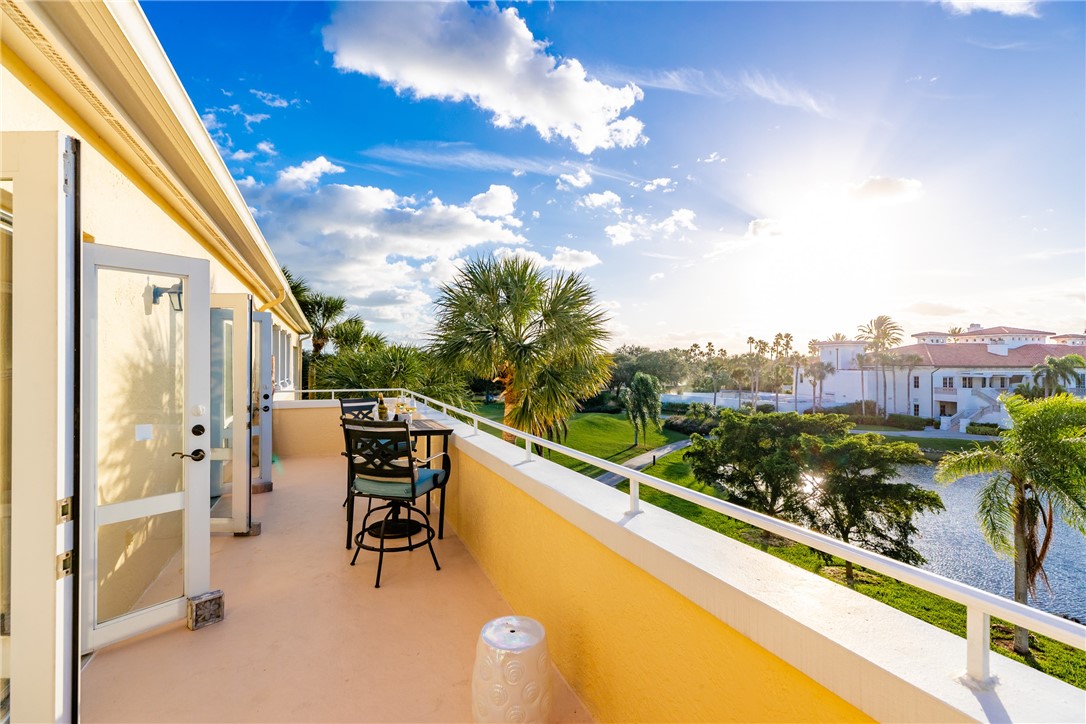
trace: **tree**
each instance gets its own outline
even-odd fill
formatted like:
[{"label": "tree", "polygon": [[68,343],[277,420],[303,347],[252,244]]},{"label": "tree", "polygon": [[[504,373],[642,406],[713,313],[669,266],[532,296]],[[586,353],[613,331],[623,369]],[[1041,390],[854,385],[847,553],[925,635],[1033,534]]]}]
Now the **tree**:
[{"label": "tree", "polygon": [[923,364],[924,360],[920,355],[913,353],[907,353],[898,356],[898,364],[906,368],[906,396],[908,399],[908,390],[911,389],[910,384],[910,379],[912,371],[917,367]]},{"label": "tree", "polygon": [[437,298],[436,330],[433,334],[433,349],[443,363],[501,383],[503,390],[505,425],[550,438],[564,434],[566,420],[577,410],[578,400],[589,398],[603,388],[609,376],[609,358],[602,345],[608,336],[604,326],[608,319],[596,304],[593,290],[580,274],[561,272],[548,276],[532,261],[520,257],[482,258],[467,262],[451,283],[443,286]]},{"label": "tree", "polygon": [[[948,454],[938,464],[934,478],[941,483],[949,483],[969,475],[993,473],[977,493],[977,518],[985,538],[997,554],[1012,556],[1014,563],[1014,600],[1025,605],[1035,591],[1038,578],[1048,584],[1043,564],[1052,542],[1054,517],[1058,515],[1068,526],[1086,535],[1086,423],[1086,401],[1063,395],[1030,401],[1016,395],[1000,397],[1013,421],[1013,428],[1002,433],[996,448],[980,448]],[[1029,654],[1029,633],[1023,627],[1015,627],[1014,650],[1021,655]]]},{"label": "tree", "polygon": [[799,375],[804,363],[804,358],[802,354],[797,351],[792,351],[788,357],[788,363],[792,370],[793,375],[792,390],[794,406],[794,411],[798,413],[798,393]]},{"label": "tree", "polygon": [[775,400],[774,407],[775,411],[779,411],[779,399],[781,383],[780,372],[788,364],[793,351],[792,343],[794,339],[791,333],[777,333],[774,337],[772,348],[772,365],[771,370],[774,378],[775,392]]},{"label": "tree", "polygon": [[823,383],[827,376],[836,372],[835,368],[831,363],[823,362],[817,357],[811,357],[807,359],[804,369],[808,380],[812,387],[812,406],[816,409],[820,409],[822,400],[821,390]]},{"label": "tree", "polygon": [[622,391],[622,400],[626,410],[626,414],[633,427],[634,433],[634,446],[639,445],[639,434],[647,434],[650,423],[655,429],[660,430],[661,395],[661,386],[658,379],[642,372],[636,372],[629,386]]},{"label": "tree", "polygon": [[[874,353],[882,353],[901,342],[903,332],[902,327],[887,315],[880,315],[866,324],[858,326],[858,338],[868,342],[867,349]],[[885,363],[886,358],[875,355],[870,358],[875,364],[876,383],[880,370],[883,378],[883,388],[884,394],[883,409],[884,415],[887,411],[886,394]]]},{"label": "tree", "polygon": [[953,337],[958,336],[965,334],[965,330],[959,326],[953,326],[948,330],[948,334]]},{"label": "tree", "polygon": [[334,389],[401,388],[413,390],[456,406],[470,408],[471,402],[466,376],[458,370],[446,364],[429,351],[408,345],[383,345],[377,346],[364,346],[358,349],[341,349],[323,361],[316,373],[320,386]]},{"label": "tree", "polygon": [[823,395],[823,387],[824,381],[828,376],[836,373],[835,367],[830,363],[822,362],[817,372],[818,380],[818,403],[819,409],[822,409]]},{"label": "tree", "polygon": [[[890,369],[892,377],[891,389],[893,394],[893,408],[894,412],[897,412],[898,408],[896,396],[896,370],[901,364],[899,356],[892,353],[887,353],[886,360],[886,364]],[[889,407],[886,409],[889,411]]]},{"label": "tree", "polygon": [[1014,393],[1028,400],[1042,399],[1046,396],[1046,392],[1043,387],[1033,382],[1023,382],[1015,387]]},{"label": "tree", "polygon": [[747,508],[792,521],[801,520],[804,497],[801,476],[804,470],[803,435],[844,436],[851,426],[844,415],[800,415],[792,412],[745,415],[732,410],[720,410],[719,424],[710,438],[692,435],[690,448],[684,455],[696,479],[723,492],[728,500]]},{"label": "tree", "polygon": [[[894,482],[899,465],[928,464],[918,446],[907,442],[892,442],[877,434],[866,433],[829,439],[806,436],[803,442],[809,468],[810,494],[803,509],[807,524],[817,531],[913,565],[926,561],[911,544],[917,530],[912,520],[917,513],[944,510],[939,494],[910,483]],[[854,585],[853,564],[845,560],[846,584]]]},{"label": "tree", "polygon": [[861,415],[866,416],[866,390],[864,374],[864,370],[870,361],[871,357],[868,353],[861,352],[855,356],[855,360],[860,372],[861,392]]},{"label": "tree", "polygon": [[1045,358],[1044,362],[1034,365],[1031,369],[1034,382],[1044,388],[1046,397],[1051,396],[1062,390],[1063,383],[1070,383],[1073,387],[1078,380],[1077,369],[1086,368],[1086,362],[1080,354],[1069,354],[1059,358],[1050,355]]},{"label": "tree", "polygon": [[828,341],[850,341],[848,337],[844,334],[840,332],[836,332],[830,337]]},{"label": "tree", "polygon": [[388,342],[383,335],[367,331],[365,323],[360,317],[353,316],[336,323],[329,331],[329,341],[335,346],[337,353],[344,351],[359,351],[363,349],[375,349],[383,347]]},{"label": "tree", "polygon": [[730,379],[728,357],[726,349],[717,349],[712,342],[707,342],[704,348],[695,342],[685,353],[689,365],[695,369],[703,381],[707,380],[713,393],[713,406],[715,407],[720,386],[723,382]]}]

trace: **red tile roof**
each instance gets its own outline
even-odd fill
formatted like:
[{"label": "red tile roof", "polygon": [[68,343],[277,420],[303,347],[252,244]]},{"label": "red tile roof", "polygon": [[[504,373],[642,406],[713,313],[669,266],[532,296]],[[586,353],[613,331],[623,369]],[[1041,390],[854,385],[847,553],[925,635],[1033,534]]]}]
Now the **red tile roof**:
[{"label": "red tile roof", "polygon": [[911,335],[912,337],[933,336],[949,336],[949,333],[945,332],[928,331],[926,332],[922,332]]},{"label": "red tile roof", "polygon": [[1004,367],[1027,368],[1044,361],[1047,356],[1063,357],[1069,354],[1081,354],[1081,348],[1070,345],[1046,344],[1029,344],[1009,349],[1006,356],[994,354],[988,351],[988,345],[982,343],[926,344],[921,343],[894,348],[892,352],[899,355],[908,354],[917,354],[924,359],[923,366],[949,367]]},{"label": "red tile roof", "polygon": [[970,331],[966,331],[961,334],[954,336],[961,338],[976,336],[1013,335],[1011,334],[1026,335],[1041,335],[1050,336],[1055,333],[1050,332],[1001,326],[994,327]]}]

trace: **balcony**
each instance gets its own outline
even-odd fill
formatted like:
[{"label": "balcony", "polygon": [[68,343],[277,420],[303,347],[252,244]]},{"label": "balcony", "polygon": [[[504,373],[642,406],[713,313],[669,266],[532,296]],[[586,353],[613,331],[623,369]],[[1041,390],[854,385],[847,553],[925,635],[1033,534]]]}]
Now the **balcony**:
[{"label": "balcony", "polygon": [[937,387],[933,389],[933,393],[938,396],[938,395],[942,395],[947,396],[956,397],[957,393],[957,388],[951,387]]},{"label": "balcony", "polygon": [[[1086,693],[998,655],[988,655],[985,636],[967,642],[857,593],[614,490],[430,408],[426,413],[454,424],[445,540],[436,545],[443,570],[435,572],[425,549],[387,559],[381,589],[372,588],[375,555],[363,555],[354,569],[343,546],[343,471],[337,402],[279,402],[275,411],[275,448],[281,459],[273,493],[254,498],[254,517],[263,523],[263,536],[249,539],[216,538],[213,543],[213,585],[227,592],[227,619],[195,634],[179,628],[155,633],[97,652],[82,676],[85,720],[140,720],[469,721],[470,673],[478,629],[488,619],[511,612],[531,616],[545,624],[555,665],[556,720],[658,721],[975,720],[1081,721]],[[970,628],[979,631],[991,612],[1007,619],[1024,616],[1006,601],[837,543],[851,559],[915,583],[937,586],[971,606]],[[1086,646],[1080,627],[1031,610],[1031,622]],[[768,529],[820,547],[835,545],[777,521],[762,521]],[[401,612],[429,608],[434,614],[403,626]],[[667,485],[644,474],[628,471],[633,484]],[[684,496],[711,507],[728,505],[687,490]],[[758,514],[729,511],[755,520]]]}]

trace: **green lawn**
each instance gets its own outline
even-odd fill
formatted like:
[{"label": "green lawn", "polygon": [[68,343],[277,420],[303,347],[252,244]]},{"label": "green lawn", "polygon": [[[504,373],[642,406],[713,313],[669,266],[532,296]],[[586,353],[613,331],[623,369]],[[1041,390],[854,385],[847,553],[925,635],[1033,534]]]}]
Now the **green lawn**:
[{"label": "green lawn", "polygon": [[[675,513],[712,530],[761,549],[779,558],[843,584],[840,572],[844,562],[835,558],[828,565],[821,556],[806,546],[775,540],[768,545],[755,527],[647,486],[640,486],[641,500]],[[910,585],[864,569],[855,590],[959,636],[965,636],[966,614],[964,606]],[[1031,655],[1027,661],[1010,651],[1011,628],[1003,622],[993,618],[992,649],[1086,690],[1086,652],[1041,636],[1035,636]],[[709,495],[717,495],[714,490],[697,482],[691,474],[690,467],[682,458],[684,451],[678,451],[662,458],[645,472]],[[973,444],[968,441],[940,439],[936,442]],[[618,488],[628,493],[628,486],[624,481]]]},{"label": "green lawn", "polygon": [[[650,431],[637,447],[633,446],[633,428],[623,414],[612,415],[599,413],[577,413],[570,419],[568,435],[563,444],[583,452],[617,463],[621,463],[635,456],[674,441],[685,439],[685,435],[670,430]],[[557,453],[548,452],[547,457],[557,463],[591,477],[599,476],[603,471],[598,468]],[[502,405],[498,403],[477,406],[477,414],[499,422],[502,417]],[[495,429],[480,426],[492,434],[499,435]]]}]

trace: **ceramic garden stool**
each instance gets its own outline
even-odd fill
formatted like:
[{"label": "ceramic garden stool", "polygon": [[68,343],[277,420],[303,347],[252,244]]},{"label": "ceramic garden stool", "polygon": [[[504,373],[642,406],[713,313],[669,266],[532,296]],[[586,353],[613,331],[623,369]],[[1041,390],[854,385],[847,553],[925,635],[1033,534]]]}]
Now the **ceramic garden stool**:
[{"label": "ceramic garden stool", "polygon": [[519,616],[509,616],[495,619],[484,625],[478,641],[472,679],[473,718],[475,722],[549,722],[552,699],[550,680],[550,662],[547,650],[545,630],[540,623],[530,618]]}]

